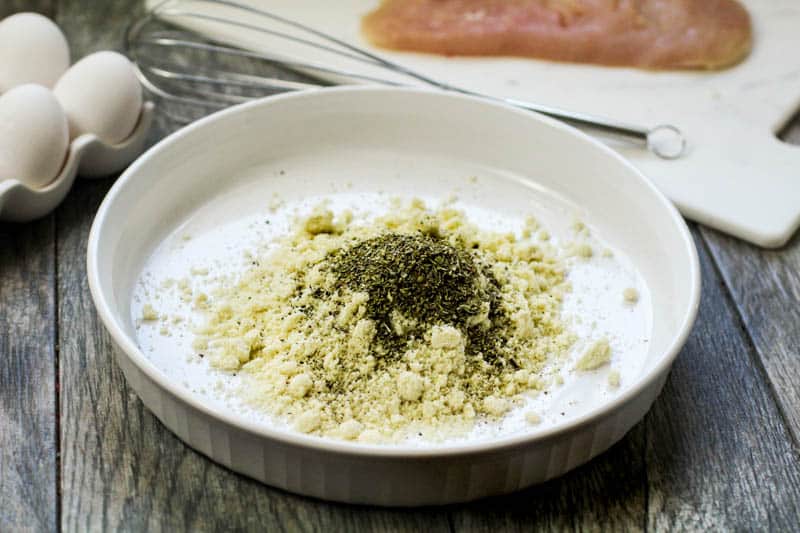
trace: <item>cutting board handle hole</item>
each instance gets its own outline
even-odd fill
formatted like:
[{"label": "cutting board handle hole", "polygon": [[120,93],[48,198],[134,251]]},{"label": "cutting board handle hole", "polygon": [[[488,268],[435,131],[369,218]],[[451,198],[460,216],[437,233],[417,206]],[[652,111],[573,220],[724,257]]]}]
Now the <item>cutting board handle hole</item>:
[{"label": "cutting board handle hole", "polygon": [[800,108],[798,108],[788,119],[785,123],[776,133],[777,138],[783,142],[788,144],[800,146]]}]

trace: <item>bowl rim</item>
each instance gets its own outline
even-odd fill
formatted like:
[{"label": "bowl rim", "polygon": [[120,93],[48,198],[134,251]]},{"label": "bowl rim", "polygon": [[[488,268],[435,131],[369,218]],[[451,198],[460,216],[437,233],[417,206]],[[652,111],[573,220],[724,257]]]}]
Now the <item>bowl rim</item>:
[{"label": "bowl rim", "polygon": [[[522,446],[529,446],[574,431],[596,420],[603,419],[636,398],[668,372],[691,331],[699,309],[701,286],[699,259],[695,244],[687,225],[675,206],[631,163],[609,147],[573,127],[543,115],[494,101],[439,90],[374,86],[340,86],[276,95],[236,105],[209,115],[169,135],[150,148],[123,172],[111,188],[99,207],[90,231],[87,249],[87,276],[91,295],[100,318],[119,350],[143,373],[163,390],[208,417],[245,432],[287,445],[323,452],[351,456],[403,459],[407,458],[430,459],[477,454],[495,453]],[[684,245],[684,251],[689,258],[689,303],[677,332],[662,358],[630,387],[611,400],[581,415],[532,434],[523,433],[473,442],[462,442],[434,447],[372,444],[332,439],[269,427],[240,415],[209,406],[162,373],[142,352],[134,340],[126,334],[111,309],[107,297],[101,289],[98,247],[105,223],[114,204],[128,182],[135,179],[140,168],[169,148],[172,143],[231,115],[248,112],[251,108],[276,105],[285,100],[312,99],[332,92],[353,94],[354,99],[365,93],[405,94],[414,96],[463,99],[477,106],[489,106],[520,114],[582,139],[615,160],[636,176],[666,210]]]}]

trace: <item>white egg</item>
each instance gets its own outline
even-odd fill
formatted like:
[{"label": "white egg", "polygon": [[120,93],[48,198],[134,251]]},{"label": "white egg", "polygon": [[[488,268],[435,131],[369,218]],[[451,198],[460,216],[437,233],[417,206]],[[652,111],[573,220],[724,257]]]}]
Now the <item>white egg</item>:
[{"label": "white egg", "polygon": [[47,185],[57,176],[62,167],[69,149],[68,127],[66,116],[51,91],[39,85],[25,84],[14,88],[0,96],[0,179],[18,179],[30,187],[37,188]]},{"label": "white egg", "polygon": [[131,62],[124,56],[116,52],[102,51],[87,56],[73,65],[57,82],[54,91],[68,118],[71,138],[87,133],[93,133],[106,144],[116,144],[126,139],[132,132],[138,121],[142,106],[142,90]]},{"label": "white egg", "polygon": [[0,93],[7,91],[16,86],[28,83],[37,83],[50,89],[70,65],[70,55],[66,38],[57,25],[44,16],[34,13],[19,13],[0,20]]}]

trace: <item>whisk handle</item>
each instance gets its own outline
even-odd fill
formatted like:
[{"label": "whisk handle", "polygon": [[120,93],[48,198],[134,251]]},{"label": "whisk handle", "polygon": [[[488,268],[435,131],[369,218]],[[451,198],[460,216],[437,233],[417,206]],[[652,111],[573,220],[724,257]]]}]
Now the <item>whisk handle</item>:
[{"label": "whisk handle", "polygon": [[654,154],[662,159],[671,160],[680,158],[686,153],[687,143],[685,136],[679,128],[670,124],[661,124],[653,127],[647,128],[582,113],[574,112],[521,100],[510,98],[499,98],[486,95],[443,84],[436,84],[439,88],[501,102],[521,108],[537,112],[568,123],[572,125],[616,136],[620,136],[644,146]]}]

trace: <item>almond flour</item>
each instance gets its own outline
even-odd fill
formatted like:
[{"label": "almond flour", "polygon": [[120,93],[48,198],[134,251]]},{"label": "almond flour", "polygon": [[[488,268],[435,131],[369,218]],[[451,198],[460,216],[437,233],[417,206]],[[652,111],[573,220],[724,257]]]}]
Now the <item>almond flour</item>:
[{"label": "almond flour", "polygon": [[255,258],[239,278],[220,282],[195,309],[206,317],[196,330],[195,347],[202,350],[213,368],[242,375],[241,395],[247,403],[289,422],[300,432],[362,442],[394,442],[416,434],[435,441],[465,433],[479,420],[497,419],[547,385],[543,369],[563,361],[575,338],[561,319],[561,302],[569,286],[560,257],[551,245],[510,234],[481,231],[454,208],[428,209],[420,200],[404,204],[397,201],[389,214],[356,224],[349,212],[335,214],[321,206],[296,224],[292,232],[269,251]]}]

